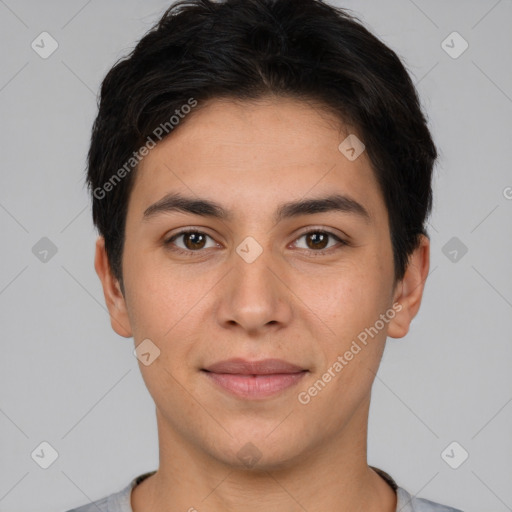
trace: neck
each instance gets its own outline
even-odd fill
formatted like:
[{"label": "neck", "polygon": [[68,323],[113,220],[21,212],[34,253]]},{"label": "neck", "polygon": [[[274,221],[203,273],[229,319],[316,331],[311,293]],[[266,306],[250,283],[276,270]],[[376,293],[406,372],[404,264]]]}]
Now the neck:
[{"label": "neck", "polygon": [[396,512],[396,495],[389,485],[367,465],[367,425],[369,400],[355,414],[335,438],[322,439],[321,444],[298,452],[294,458],[251,468],[242,468],[227,464],[189,442],[169,427],[157,410],[157,417],[160,446],[160,466],[157,472],[133,489],[131,499],[133,512],[162,512],[170,510],[228,512],[243,510],[247,512],[261,512],[271,510],[279,510],[283,512],[318,512],[322,511],[345,512],[359,510],[370,512]]}]

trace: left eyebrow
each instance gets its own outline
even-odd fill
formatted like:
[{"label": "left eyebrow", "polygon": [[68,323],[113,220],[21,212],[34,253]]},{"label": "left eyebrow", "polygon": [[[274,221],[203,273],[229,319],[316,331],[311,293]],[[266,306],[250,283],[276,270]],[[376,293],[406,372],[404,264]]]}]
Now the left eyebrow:
[{"label": "left eyebrow", "polygon": [[332,211],[336,211],[353,214],[362,218],[368,224],[371,220],[371,216],[365,207],[355,200],[346,195],[334,194],[326,197],[318,198],[305,199],[280,205],[277,210],[275,216],[275,222],[277,223],[284,219],[309,214],[313,214]]},{"label": "left eyebrow", "polygon": [[[363,205],[348,196],[339,194],[334,194],[326,197],[305,199],[284,203],[279,205],[274,216],[275,224],[285,219],[301,216],[332,211],[337,211],[357,215],[367,223],[371,221],[371,216]],[[187,213],[229,221],[233,219],[233,214],[218,203],[202,198],[190,198],[178,193],[170,193],[146,209],[143,214],[143,221],[148,220],[162,213],[167,213],[175,211]]]}]

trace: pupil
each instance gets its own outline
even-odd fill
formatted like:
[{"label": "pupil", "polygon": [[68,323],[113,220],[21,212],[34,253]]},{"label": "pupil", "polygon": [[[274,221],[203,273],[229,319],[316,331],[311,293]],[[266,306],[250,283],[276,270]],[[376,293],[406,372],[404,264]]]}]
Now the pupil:
[{"label": "pupil", "polygon": [[[312,248],[320,248],[322,249],[326,247],[327,235],[326,235],[322,233],[314,233],[310,235],[311,239],[313,239],[313,246]],[[317,245],[314,245],[319,241],[321,242],[321,246]],[[311,247],[311,244],[307,244]]]},{"label": "pupil", "polygon": [[[189,249],[198,249],[197,245],[201,245],[201,241],[196,240],[204,237],[201,234],[197,233],[188,233],[185,238],[186,240],[186,244]],[[191,247],[189,246],[192,245]]]}]

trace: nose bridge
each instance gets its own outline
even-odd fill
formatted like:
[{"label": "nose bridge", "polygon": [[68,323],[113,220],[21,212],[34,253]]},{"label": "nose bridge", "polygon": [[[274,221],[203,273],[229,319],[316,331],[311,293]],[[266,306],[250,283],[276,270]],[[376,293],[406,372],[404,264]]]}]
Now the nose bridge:
[{"label": "nose bridge", "polygon": [[233,272],[229,273],[227,277],[228,281],[224,284],[219,311],[219,320],[223,325],[235,323],[247,330],[258,330],[271,323],[286,323],[289,319],[290,313],[285,294],[286,288],[275,275],[277,262],[273,261],[271,248],[261,245],[254,237],[247,237],[236,248],[232,255]]},{"label": "nose bridge", "polygon": [[249,241],[239,245],[233,257],[234,272],[237,283],[237,290],[244,296],[248,294],[259,294],[262,292],[266,295],[267,301],[273,294],[273,289],[276,284],[272,282],[275,278],[269,268],[272,264],[271,251],[269,248],[259,250]]}]

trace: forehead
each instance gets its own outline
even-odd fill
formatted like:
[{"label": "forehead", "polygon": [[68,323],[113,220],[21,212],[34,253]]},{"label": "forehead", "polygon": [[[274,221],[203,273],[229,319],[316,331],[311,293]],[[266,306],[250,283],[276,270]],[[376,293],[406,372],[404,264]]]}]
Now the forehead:
[{"label": "forehead", "polygon": [[364,150],[356,160],[350,160],[338,147],[351,134],[356,135],[355,131],[343,125],[337,117],[319,106],[288,98],[266,98],[258,101],[238,101],[226,99],[215,99],[197,108],[168,137],[156,145],[142,161],[137,170],[131,199],[132,207],[142,211],[171,191],[183,192],[188,196],[208,197],[233,209],[263,210],[287,199],[338,193],[350,196],[363,204],[372,217],[378,216],[385,207],[369,160]]}]

